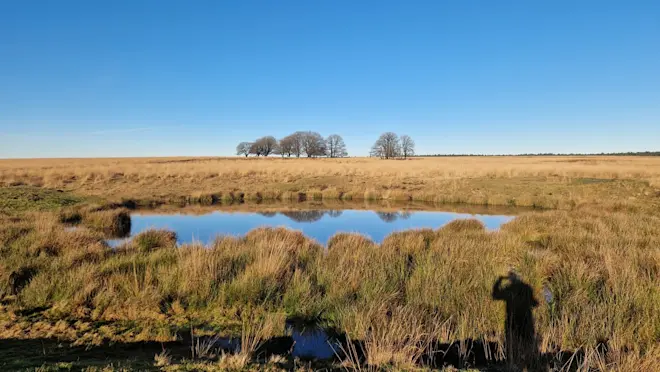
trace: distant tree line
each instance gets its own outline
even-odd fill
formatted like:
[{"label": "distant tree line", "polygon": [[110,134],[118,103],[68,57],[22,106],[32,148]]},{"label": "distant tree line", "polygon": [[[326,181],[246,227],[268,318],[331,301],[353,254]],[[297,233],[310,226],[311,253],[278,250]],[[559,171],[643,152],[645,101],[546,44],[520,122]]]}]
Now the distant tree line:
[{"label": "distant tree line", "polygon": [[[346,146],[342,137],[336,133],[324,138],[318,133],[310,131],[299,131],[278,140],[272,136],[266,136],[259,138],[252,142],[241,142],[236,146],[236,155],[247,157],[251,155],[259,156],[280,155],[284,157],[322,157],[339,158],[348,156]],[[407,158],[415,155],[415,143],[411,137],[407,135],[399,136],[392,132],[384,132],[377,140],[371,149],[370,156],[385,159]]]},{"label": "distant tree line", "polygon": [[599,153],[535,153],[513,154],[440,154],[418,155],[420,157],[481,157],[504,156],[519,156],[523,157],[540,156],[660,156],[660,151],[645,151],[643,152],[619,152],[607,153],[603,152]]},{"label": "distant tree line", "polygon": [[[336,133],[324,138],[318,133],[311,131],[299,131],[278,140],[272,136],[264,136],[252,142],[241,142],[236,148],[236,154],[246,156],[252,155],[259,156],[280,155],[284,157],[306,157],[310,158],[319,157],[339,158],[348,156],[346,146],[342,137]],[[520,156],[524,157],[537,156],[660,156],[660,151],[593,153],[534,153],[512,154],[434,154],[416,155],[415,150],[415,143],[409,135],[403,135],[399,136],[392,132],[385,132],[379,137],[370,150],[369,156],[385,159],[392,159],[414,157],[477,157],[500,156]]]},{"label": "distant tree line", "polygon": [[236,148],[236,154],[246,156],[252,155],[259,156],[280,155],[283,157],[290,157],[294,156],[298,158],[302,156],[310,158],[325,156],[335,158],[344,157],[348,156],[346,146],[341,136],[336,134],[323,138],[319,133],[310,131],[298,131],[279,140],[272,136],[265,136],[258,139],[253,142],[241,142]]}]

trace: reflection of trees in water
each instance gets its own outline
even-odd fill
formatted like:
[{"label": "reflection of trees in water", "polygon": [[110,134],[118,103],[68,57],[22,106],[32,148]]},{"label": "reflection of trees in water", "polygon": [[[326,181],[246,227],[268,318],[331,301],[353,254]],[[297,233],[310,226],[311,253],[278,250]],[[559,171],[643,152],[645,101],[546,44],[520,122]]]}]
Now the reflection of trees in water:
[{"label": "reflection of trees in water", "polygon": [[397,212],[376,212],[376,213],[382,221],[390,223],[396,221],[399,217],[399,213]]},{"label": "reflection of trees in water", "polygon": [[408,219],[412,216],[412,212],[405,211],[403,212],[376,212],[376,213],[382,221],[389,223],[393,222],[399,219]]},{"label": "reflection of trees in water", "polygon": [[343,213],[343,211],[341,210],[331,210],[327,211],[328,216],[335,218],[340,217]]},{"label": "reflection of trees in water", "polygon": [[[319,210],[303,210],[299,211],[294,211],[278,212],[281,214],[289,218],[294,221],[299,222],[312,222],[319,221],[326,214],[331,217],[334,218],[340,217],[344,212],[341,210],[331,210],[327,211]],[[256,212],[260,215],[270,218],[275,216],[279,213],[275,212]]]},{"label": "reflection of trees in water", "polygon": [[314,222],[320,220],[325,215],[326,211],[314,210],[307,210],[303,211],[293,211],[281,212],[281,214],[286,216],[294,221],[299,222]]},{"label": "reflection of trees in water", "polygon": [[[342,216],[344,210],[301,210],[297,211],[278,212],[285,216],[296,222],[315,222],[321,220],[325,214],[326,215],[332,218],[337,218]],[[413,214],[413,212],[407,211],[403,211],[399,212],[375,212],[382,221],[390,223],[400,219],[405,220],[410,218]],[[275,217],[279,213],[275,212],[257,212],[257,214],[270,218]]]},{"label": "reflection of trees in water", "polygon": [[263,216],[266,217],[271,218],[276,216],[278,214],[275,212],[257,212],[258,214]]}]

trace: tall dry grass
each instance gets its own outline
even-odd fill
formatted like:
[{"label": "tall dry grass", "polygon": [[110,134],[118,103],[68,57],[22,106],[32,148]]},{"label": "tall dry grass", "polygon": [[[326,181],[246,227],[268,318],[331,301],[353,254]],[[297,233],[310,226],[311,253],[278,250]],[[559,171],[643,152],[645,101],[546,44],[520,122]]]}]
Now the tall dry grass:
[{"label": "tall dry grass", "polygon": [[185,178],[204,177],[213,178],[220,175],[240,177],[269,175],[279,180],[292,176],[357,176],[376,177],[382,175],[412,175],[416,178],[447,178],[480,177],[502,178],[551,176],[573,178],[638,179],[657,178],[660,174],[660,159],[655,157],[594,156],[503,157],[459,157],[417,158],[387,161],[372,158],[315,159],[253,158],[104,158],[75,159],[30,159],[0,160],[0,168],[3,182],[12,177],[28,179],[32,177],[53,182],[53,185],[66,180],[92,183],[105,181],[109,179],[143,179],[151,177],[170,177]]},{"label": "tall dry grass", "polygon": [[[599,370],[630,370],[635,365],[659,368],[660,309],[660,215],[587,207],[574,212],[556,211],[528,213],[503,226],[499,232],[488,232],[476,221],[458,221],[437,230],[418,230],[391,234],[381,245],[355,234],[340,234],[332,238],[326,249],[298,232],[283,229],[259,228],[242,237],[221,237],[208,247],[196,245],[173,247],[168,234],[149,232],[148,249],[110,249],[93,230],[65,231],[57,214],[40,214],[18,218],[4,217],[0,228],[0,295],[2,299],[0,334],[25,337],[52,336],[103,340],[124,337],[159,340],[174,337],[167,329],[202,324],[230,334],[241,332],[244,311],[320,320],[346,332],[351,339],[361,340],[368,363],[405,369],[424,361],[427,345],[436,342],[465,344],[466,339],[504,344],[504,306],[490,297],[494,279],[513,269],[530,285],[539,304],[534,310],[540,353],[572,355],[578,351],[593,350],[578,361]],[[127,322],[145,327],[130,334],[91,326],[83,331],[61,325],[79,321],[108,324]],[[34,272],[16,294],[11,291],[9,278],[23,266]],[[37,318],[24,318],[21,314],[40,308]],[[605,339],[608,352],[594,352]],[[494,352],[494,361],[503,356]]]}]

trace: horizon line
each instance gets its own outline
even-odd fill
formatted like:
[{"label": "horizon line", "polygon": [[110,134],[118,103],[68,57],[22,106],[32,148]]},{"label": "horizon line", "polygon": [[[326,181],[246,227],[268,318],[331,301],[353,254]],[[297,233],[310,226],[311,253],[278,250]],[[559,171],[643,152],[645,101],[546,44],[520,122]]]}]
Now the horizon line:
[{"label": "horizon line", "polygon": [[[441,157],[523,157],[525,156],[532,157],[575,156],[660,156],[660,151],[650,151],[609,152],[591,153],[527,153],[493,154],[462,153],[442,154],[425,154],[408,156],[410,158]],[[272,159],[280,158],[289,159],[306,159],[331,158],[326,156],[322,157],[286,157],[277,155],[264,157],[260,156],[252,156],[248,157],[235,155],[157,155],[153,156],[100,156],[96,157],[82,156],[42,157],[12,157],[0,158],[0,160],[38,160],[57,159],[61,160],[74,159],[134,159],[138,158],[145,159],[188,158],[208,158],[212,159],[219,158],[225,158]],[[372,156],[365,155],[363,156],[347,156],[342,158],[372,158]]]}]

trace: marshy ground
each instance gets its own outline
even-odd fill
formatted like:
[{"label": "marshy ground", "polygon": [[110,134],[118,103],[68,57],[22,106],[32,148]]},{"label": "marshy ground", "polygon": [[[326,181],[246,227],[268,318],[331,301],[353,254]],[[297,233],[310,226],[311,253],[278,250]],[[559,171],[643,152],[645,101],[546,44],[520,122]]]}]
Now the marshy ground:
[{"label": "marshy ground", "polygon": [[[0,367],[4,370],[112,369],[219,370],[413,369],[464,368],[627,371],[660,370],[660,159],[639,157],[464,157],[388,161],[372,159],[102,159],[0,161]],[[169,231],[150,230],[115,250],[104,242],[108,236],[125,234],[131,209],[146,206],[172,208],[192,203],[202,209],[233,202],[239,208],[255,208],[268,201],[349,200],[403,200],[533,207],[496,231],[488,231],[477,220],[456,221],[438,229],[414,230],[391,234],[380,245],[356,234],[337,234],[325,247],[296,231],[273,228],[256,229],[241,237],[220,237],[208,246],[175,244],[177,238]],[[287,319],[320,324],[342,336],[334,359],[322,362],[296,359],[287,354]],[[206,345],[216,337],[242,337],[240,353],[224,353]]]}]

